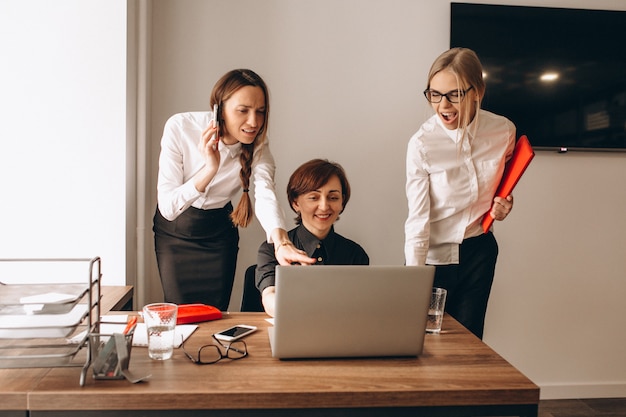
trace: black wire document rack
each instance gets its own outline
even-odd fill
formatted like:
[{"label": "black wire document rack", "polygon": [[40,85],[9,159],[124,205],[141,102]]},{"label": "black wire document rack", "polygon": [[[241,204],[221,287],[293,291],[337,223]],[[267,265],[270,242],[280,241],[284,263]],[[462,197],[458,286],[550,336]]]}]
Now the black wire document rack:
[{"label": "black wire document rack", "polygon": [[73,366],[82,367],[79,384],[84,385],[87,371],[92,361],[92,353],[89,347],[89,335],[99,333],[101,311],[101,258],[60,258],[50,259],[42,258],[0,259],[0,368],[32,368]]}]

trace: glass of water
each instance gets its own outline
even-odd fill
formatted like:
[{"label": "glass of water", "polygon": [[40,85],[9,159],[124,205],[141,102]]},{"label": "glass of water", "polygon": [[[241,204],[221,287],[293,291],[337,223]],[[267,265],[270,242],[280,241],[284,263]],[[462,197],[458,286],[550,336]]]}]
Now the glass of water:
[{"label": "glass of water", "polygon": [[441,331],[447,293],[446,289],[434,287],[432,293],[428,313],[428,317],[426,327],[426,333],[440,333]]},{"label": "glass of water", "polygon": [[166,360],[172,357],[174,345],[175,325],[176,327],[178,305],[170,303],[154,303],[144,306],[143,311],[143,318],[146,325],[148,341],[148,349],[149,357],[156,360]]}]

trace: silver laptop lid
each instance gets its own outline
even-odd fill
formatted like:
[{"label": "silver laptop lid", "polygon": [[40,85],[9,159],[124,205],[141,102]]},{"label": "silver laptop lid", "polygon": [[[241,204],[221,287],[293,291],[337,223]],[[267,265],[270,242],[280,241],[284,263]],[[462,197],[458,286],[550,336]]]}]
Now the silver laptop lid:
[{"label": "silver laptop lid", "polygon": [[270,338],[273,356],[280,358],[415,356],[422,352],[428,307],[434,275],[434,266],[335,266],[321,265],[317,266],[278,266],[276,270],[276,300],[274,324]]}]

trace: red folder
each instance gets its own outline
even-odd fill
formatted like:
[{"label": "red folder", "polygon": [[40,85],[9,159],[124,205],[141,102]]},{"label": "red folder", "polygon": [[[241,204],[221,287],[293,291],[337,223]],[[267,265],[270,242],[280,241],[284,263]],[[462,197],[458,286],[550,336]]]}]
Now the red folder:
[{"label": "red folder", "polygon": [[215,307],[203,304],[182,304],[178,306],[177,323],[178,325],[182,324],[195,323],[219,319],[222,318],[222,312]]},{"label": "red folder", "polygon": [[[522,135],[516,143],[511,159],[506,164],[502,179],[498,187],[495,195],[504,198],[510,195],[516,185],[533,158],[535,154],[530,144],[526,135]],[[490,216],[491,208],[484,216],[482,222],[482,226],[485,233],[487,233],[492,224],[494,219]]]}]

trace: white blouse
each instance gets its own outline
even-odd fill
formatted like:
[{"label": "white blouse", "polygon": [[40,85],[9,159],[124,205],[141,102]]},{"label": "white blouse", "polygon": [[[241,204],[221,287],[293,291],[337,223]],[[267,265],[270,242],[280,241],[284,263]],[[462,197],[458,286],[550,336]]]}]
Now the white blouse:
[{"label": "white blouse", "polygon": [[[161,145],[157,190],[158,208],[165,219],[172,221],[191,206],[200,209],[208,209],[221,208],[234,198],[241,189],[239,174],[241,167],[239,158],[242,144],[226,145],[220,141],[219,150],[221,155],[219,168],[216,175],[204,192],[199,192],[192,180],[193,176],[204,167],[205,162],[197,147],[203,132],[212,120],[212,112],[189,112],[172,115],[165,125]],[[271,232],[277,228],[285,229],[284,213],[277,201],[274,181],[275,165],[267,140],[262,146],[254,151],[250,183],[254,185],[255,214],[266,233],[269,242]]]},{"label": "white blouse", "polygon": [[481,109],[465,134],[459,130],[450,130],[445,128],[436,114],[429,118],[411,138],[408,145],[406,163],[406,193],[408,201],[408,215],[405,225],[405,260],[407,265],[434,265],[457,264],[459,260],[459,244],[466,238],[477,236],[483,233],[480,222],[484,214],[491,209],[496,189],[502,176],[506,162],[511,157],[515,142],[516,129],[513,123],[503,117]]}]

